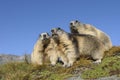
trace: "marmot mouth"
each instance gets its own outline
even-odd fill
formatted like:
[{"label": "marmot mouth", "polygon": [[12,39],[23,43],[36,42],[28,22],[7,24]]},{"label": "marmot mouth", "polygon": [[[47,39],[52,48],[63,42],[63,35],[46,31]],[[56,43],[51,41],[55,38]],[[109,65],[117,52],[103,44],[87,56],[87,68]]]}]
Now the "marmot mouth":
[{"label": "marmot mouth", "polygon": [[74,33],[78,33],[78,30],[73,28],[71,28],[71,32]]},{"label": "marmot mouth", "polygon": [[57,36],[59,35],[56,34],[52,34],[52,37]]},{"label": "marmot mouth", "polygon": [[49,40],[49,38],[45,38],[41,41],[45,41]]},{"label": "marmot mouth", "polygon": [[58,35],[56,34],[52,34],[52,38],[56,40],[57,38],[58,40]]},{"label": "marmot mouth", "polygon": [[42,40],[43,44],[47,44],[51,41],[50,40],[49,38],[45,38]]},{"label": "marmot mouth", "polygon": [[72,29],[76,30],[75,26],[71,26],[70,28],[72,31]]}]

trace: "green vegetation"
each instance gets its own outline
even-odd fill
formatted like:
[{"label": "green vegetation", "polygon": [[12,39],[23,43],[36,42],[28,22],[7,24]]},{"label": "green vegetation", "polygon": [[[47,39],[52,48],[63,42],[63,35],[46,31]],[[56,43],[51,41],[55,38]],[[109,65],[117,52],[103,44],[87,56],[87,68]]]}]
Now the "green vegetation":
[{"label": "green vegetation", "polygon": [[28,64],[25,62],[18,62],[20,63],[16,62],[18,63],[12,62],[14,63],[8,63],[0,66],[0,80],[62,80],[67,77],[71,76],[71,74],[66,73],[66,71],[67,73],[66,68],[63,68],[59,66],[59,64],[56,66],[55,67],[43,65],[44,66],[34,66],[30,64]]},{"label": "green vegetation", "polygon": [[56,66],[53,67],[48,65],[48,64],[41,66],[34,66],[30,64],[25,58],[25,62],[16,62],[8,63],[0,65],[0,80],[64,80],[64,79],[72,76],[81,75],[82,78],[89,79],[93,79],[102,77],[106,76],[117,75],[120,77],[120,47],[113,47],[112,49],[104,53],[106,54],[101,64],[94,64],[93,65],[92,60],[89,59],[89,58],[82,56],[72,67],[68,68],[63,68],[59,62]]},{"label": "green vegetation", "polygon": [[82,78],[96,78],[108,76],[115,75],[119,75],[120,73],[120,58],[117,56],[113,56],[115,57],[108,57],[104,58],[101,64],[97,65],[93,65],[92,64],[91,69],[87,70],[82,73]]}]

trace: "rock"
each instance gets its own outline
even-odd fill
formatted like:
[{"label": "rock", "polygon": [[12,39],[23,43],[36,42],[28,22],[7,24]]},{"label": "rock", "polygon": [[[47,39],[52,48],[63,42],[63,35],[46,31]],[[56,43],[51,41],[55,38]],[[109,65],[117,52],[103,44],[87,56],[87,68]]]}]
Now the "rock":
[{"label": "rock", "polygon": [[[8,54],[0,54],[0,64],[3,64],[9,62],[21,62],[25,61],[25,56],[19,56]],[[30,55],[26,55],[27,60],[30,62]]]}]

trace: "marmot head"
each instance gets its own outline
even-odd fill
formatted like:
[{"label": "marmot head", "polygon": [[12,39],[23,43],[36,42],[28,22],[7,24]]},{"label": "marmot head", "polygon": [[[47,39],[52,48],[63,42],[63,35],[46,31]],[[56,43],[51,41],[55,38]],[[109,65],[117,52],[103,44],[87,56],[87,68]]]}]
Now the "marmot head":
[{"label": "marmot head", "polygon": [[39,37],[42,41],[44,45],[45,44],[48,44],[50,41],[50,35],[46,32],[42,33],[41,33]]},{"label": "marmot head", "polygon": [[61,36],[64,32],[64,30],[59,27],[57,28],[55,28],[51,29],[52,36],[55,36],[53,37],[57,36]]},{"label": "marmot head", "polygon": [[71,21],[70,24],[70,29],[72,33],[78,33],[78,29],[80,25],[80,22],[77,20],[73,21]]},{"label": "marmot head", "polygon": [[56,42],[59,42],[59,37],[63,35],[61,34],[64,34],[65,31],[62,29],[58,27],[59,28],[55,28],[51,29],[52,37]]}]

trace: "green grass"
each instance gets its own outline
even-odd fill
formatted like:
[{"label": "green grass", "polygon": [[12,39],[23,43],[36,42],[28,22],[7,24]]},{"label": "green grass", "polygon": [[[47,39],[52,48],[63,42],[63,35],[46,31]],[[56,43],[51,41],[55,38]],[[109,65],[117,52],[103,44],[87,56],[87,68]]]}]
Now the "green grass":
[{"label": "green grass", "polygon": [[[103,60],[102,59],[102,63],[98,65],[92,65],[90,69],[83,72],[82,74],[82,78],[91,79],[103,77],[107,76],[118,75],[119,77],[120,74],[120,47],[116,47],[114,46],[113,48],[106,52],[105,51],[106,54]],[[117,54],[118,52],[119,54]]]},{"label": "green grass", "polygon": [[120,78],[120,55],[119,55],[115,53],[120,53],[120,47],[113,47],[112,49],[104,53],[106,54],[103,60],[102,59],[102,63],[97,65],[92,63],[92,60],[91,60],[87,58],[82,56],[72,67],[68,68],[64,68],[59,64],[58,64],[54,67],[46,65],[40,66],[34,66],[30,64],[29,63],[26,58],[25,61],[26,62],[16,62],[8,63],[1,65],[0,66],[0,80],[63,80],[69,77],[79,75],[81,74],[81,77],[85,79],[92,79],[108,76],[114,75],[118,75]]},{"label": "green grass", "polygon": [[24,79],[27,74],[28,73],[29,73],[30,68],[31,70],[31,66],[27,64],[23,63],[17,63],[13,62],[15,63],[8,63],[0,66],[0,79],[5,80],[24,80]]},{"label": "green grass", "polygon": [[82,78],[85,78],[90,79],[102,77],[114,75],[119,75],[120,73],[120,58],[117,56],[113,56],[115,57],[108,57],[104,58],[101,64],[97,65],[93,65],[92,64],[91,69],[87,70],[82,73]]},{"label": "green grass", "polygon": [[71,76],[71,74],[68,74],[66,68],[63,68],[59,66],[54,67],[50,66],[42,65],[44,66],[34,66],[30,64],[28,64],[24,62],[17,63],[13,62],[15,63],[8,63],[0,66],[0,80],[62,80],[67,77]]}]

